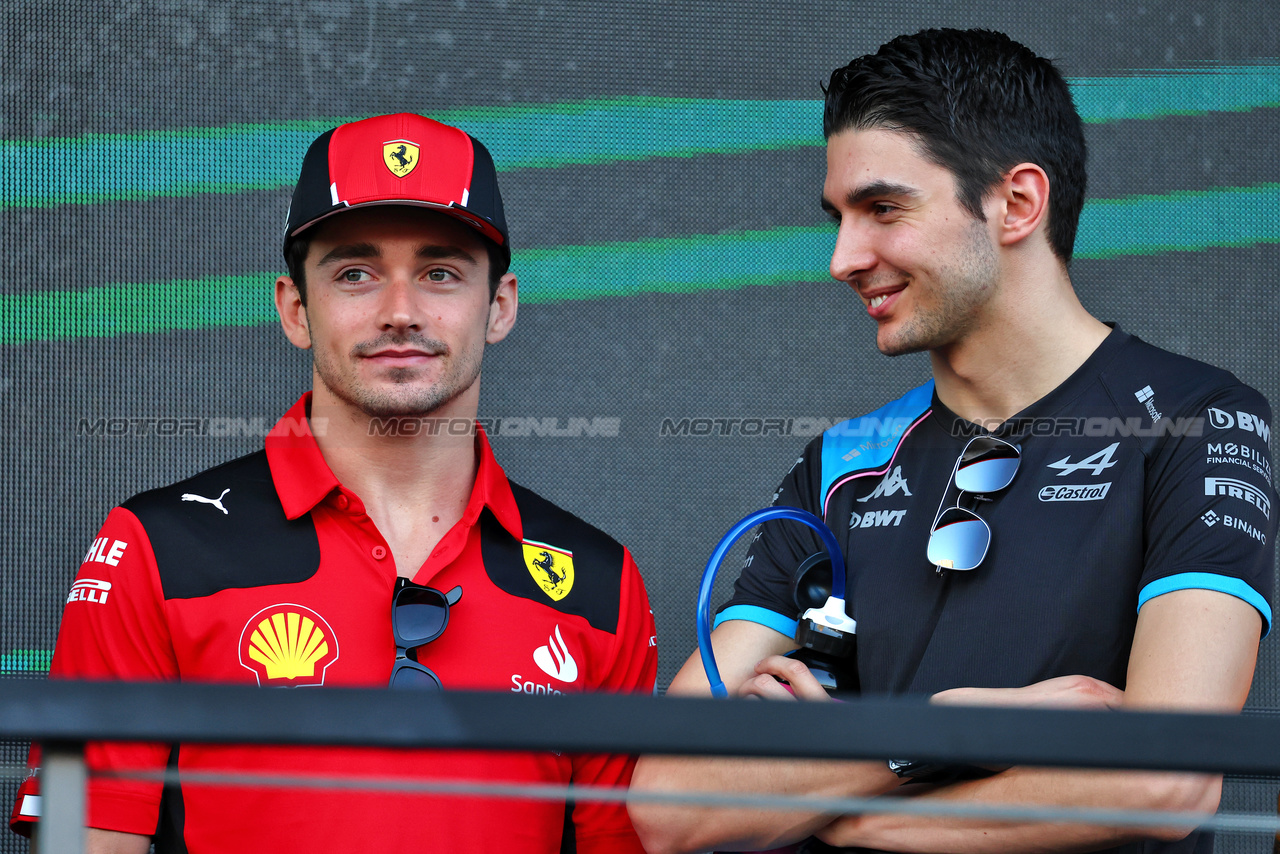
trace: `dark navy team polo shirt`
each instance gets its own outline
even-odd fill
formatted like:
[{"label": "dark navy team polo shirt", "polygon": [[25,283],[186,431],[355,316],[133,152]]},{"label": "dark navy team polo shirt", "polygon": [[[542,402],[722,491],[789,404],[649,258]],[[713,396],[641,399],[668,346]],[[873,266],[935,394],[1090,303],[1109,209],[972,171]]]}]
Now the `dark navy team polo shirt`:
[{"label": "dark navy team polo shirt", "polygon": [[[963,496],[963,503],[987,521],[993,534],[984,562],[972,571],[937,570],[925,556],[930,529],[940,509],[962,501],[951,481],[957,459],[970,437],[987,432],[945,409],[929,382],[872,414],[839,424],[811,443],[783,481],[775,500],[823,516],[846,550],[849,609],[858,626],[857,668],[864,693],[931,693],[958,686],[1015,687],[1062,675],[1084,674],[1123,688],[1137,615],[1145,601],[1174,590],[1200,587],[1238,597],[1256,607],[1268,631],[1277,507],[1269,450],[1271,412],[1265,398],[1224,371],[1157,349],[1116,329],[1070,379],[993,432],[1021,446],[1020,466],[1009,488],[987,496]],[[807,527],[770,521],[753,544],[730,602],[716,620],[746,619],[792,636],[798,612],[790,587],[794,567],[822,547]]]}]

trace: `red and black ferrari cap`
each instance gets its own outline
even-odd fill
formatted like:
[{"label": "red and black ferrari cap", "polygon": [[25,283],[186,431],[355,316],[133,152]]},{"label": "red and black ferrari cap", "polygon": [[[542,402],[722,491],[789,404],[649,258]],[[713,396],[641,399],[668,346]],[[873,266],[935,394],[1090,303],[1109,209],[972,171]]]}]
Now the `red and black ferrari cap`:
[{"label": "red and black ferrari cap", "polygon": [[356,207],[371,205],[406,205],[430,208],[469,224],[496,245],[509,264],[510,258],[509,237],[492,157],[482,144],[463,131],[416,114],[400,113],[352,122],[327,131],[312,143],[306,154],[289,209],[284,239],[285,249],[298,234],[329,217]]}]

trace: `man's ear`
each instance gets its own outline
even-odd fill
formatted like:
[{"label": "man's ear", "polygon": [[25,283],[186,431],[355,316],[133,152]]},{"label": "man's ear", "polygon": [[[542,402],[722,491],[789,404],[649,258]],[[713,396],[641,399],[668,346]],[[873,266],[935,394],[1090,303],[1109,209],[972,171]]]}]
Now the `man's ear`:
[{"label": "man's ear", "polygon": [[518,285],[515,275],[508,272],[502,276],[490,305],[485,343],[493,344],[503,340],[514,326],[518,307]]},{"label": "man's ear", "polygon": [[305,305],[297,286],[289,276],[285,275],[277,279],[275,285],[275,305],[286,337],[295,346],[301,349],[310,349],[312,345]]},{"label": "man's ear", "polygon": [[1022,163],[1012,167],[994,193],[994,198],[998,206],[995,219],[998,242],[1002,245],[1013,245],[1025,239],[1036,231],[1043,223],[1047,223],[1049,197],[1051,189],[1047,175],[1041,167],[1032,163]]}]

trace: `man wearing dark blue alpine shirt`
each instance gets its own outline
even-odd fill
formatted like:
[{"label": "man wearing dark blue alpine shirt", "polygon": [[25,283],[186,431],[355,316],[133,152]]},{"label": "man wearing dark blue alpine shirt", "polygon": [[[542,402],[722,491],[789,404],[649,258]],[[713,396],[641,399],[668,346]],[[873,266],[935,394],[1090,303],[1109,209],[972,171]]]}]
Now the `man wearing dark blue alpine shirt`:
[{"label": "man wearing dark blue alpine shirt", "polygon": [[[837,426],[809,445],[784,479],[775,500],[822,515],[846,551],[851,615],[857,622],[857,668],[862,692],[930,695],[938,702],[1232,712],[1242,708],[1251,682],[1260,637],[1269,629],[1276,500],[1268,449],[1271,415],[1266,399],[1224,371],[1157,349],[1089,315],[1074,292],[1068,269],[1085,188],[1085,138],[1064,79],[1051,63],[997,32],[935,30],[901,37],[833,72],[826,100],[827,173],[822,204],[839,226],[830,273],[856,291],[876,325],[876,346],[886,355],[928,351],[934,379],[879,410]],[[1213,840],[1186,827],[1123,828],[891,816],[839,816],[636,804],[632,817],[649,851],[756,850],[805,840],[810,851],[830,845],[899,851],[1208,851]],[[821,547],[806,527],[774,522],[755,540],[731,601],[718,615],[713,641],[724,683],[740,696],[821,701],[828,697],[804,665],[787,657],[798,615],[789,585],[796,566]],[[918,796],[958,802],[1212,811],[1220,800],[1220,776],[1014,768],[976,778],[911,788]],[[753,761],[646,757],[632,781],[638,789],[722,791],[852,797],[884,794],[932,769],[911,763]],[[706,696],[708,683],[695,655],[672,682],[671,693]],[[970,475],[992,462],[1008,477],[974,486]]]}]

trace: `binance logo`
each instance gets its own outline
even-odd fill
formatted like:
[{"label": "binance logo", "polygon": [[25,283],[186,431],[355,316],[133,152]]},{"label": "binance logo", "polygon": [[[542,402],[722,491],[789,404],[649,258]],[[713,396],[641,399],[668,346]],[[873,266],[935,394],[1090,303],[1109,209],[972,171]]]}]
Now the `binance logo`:
[{"label": "binance logo", "polygon": [[537,541],[523,540],[522,545],[526,567],[537,584],[553,601],[560,601],[571,591],[574,581],[573,557],[571,552]]},{"label": "binance logo", "polygon": [[419,146],[406,140],[393,140],[383,144],[383,159],[386,166],[396,177],[404,178],[417,167],[419,155]]},{"label": "binance logo", "polygon": [[331,627],[319,614],[303,606],[285,603],[268,607],[251,617],[242,632],[240,644],[240,664],[256,674],[259,685],[323,685],[327,667],[338,659],[338,645]]}]

